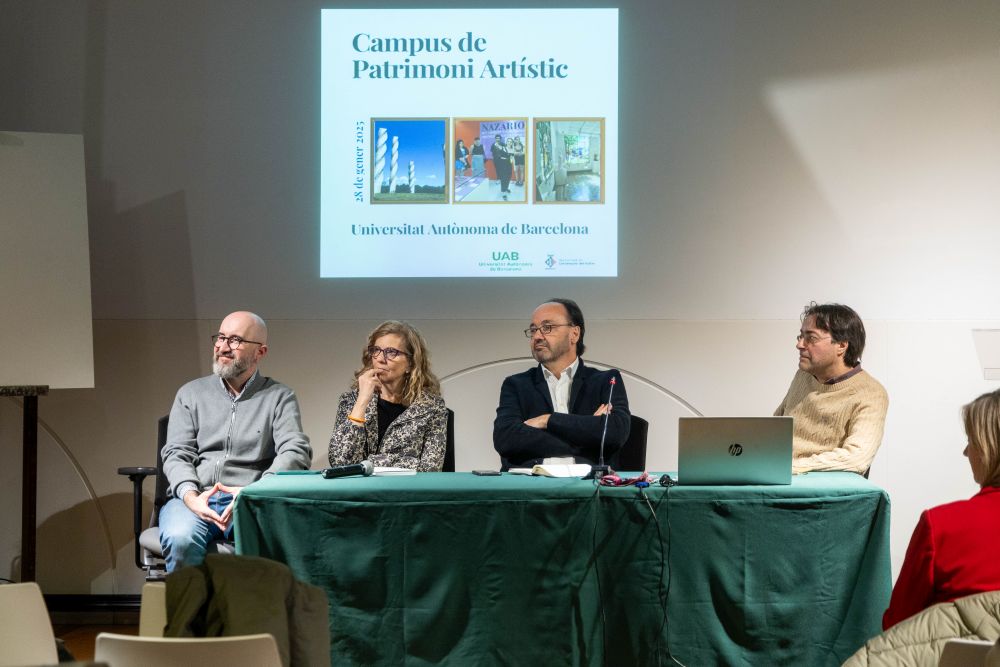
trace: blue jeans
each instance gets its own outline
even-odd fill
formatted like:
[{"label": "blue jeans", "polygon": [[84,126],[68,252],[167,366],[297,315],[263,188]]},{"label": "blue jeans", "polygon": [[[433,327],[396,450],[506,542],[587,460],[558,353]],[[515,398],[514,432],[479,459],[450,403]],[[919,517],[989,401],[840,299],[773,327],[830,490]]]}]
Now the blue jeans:
[{"label": "blue jeans", "polygon": [[[160,510],[159,519],[160,541],[166,562],[167,573],[188,565],[198,565],[202,563],[207,552],[214,549],[213,541],[218,540],[232,540],[233,527],[231,523],[224,533],[216,526],[197,517],[184,503],[182,499],[172,498]],[[233,499],[233,495],[220,492],[209,499],[208,506],[220,516]]]}]

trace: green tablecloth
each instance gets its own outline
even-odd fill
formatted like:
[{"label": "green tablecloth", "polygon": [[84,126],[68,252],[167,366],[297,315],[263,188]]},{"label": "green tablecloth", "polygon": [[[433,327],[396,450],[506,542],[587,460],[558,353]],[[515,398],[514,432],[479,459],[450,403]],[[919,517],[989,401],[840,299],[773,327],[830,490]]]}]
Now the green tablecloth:
[{"label": "green tablecloth", "polygon": [[852,473],[815,473],[795,478],[791,486],[648,488],[643,497],[636,488],[597,488],[589,481],[518,476],[479,477],[463,473],[422,473],[415,476],[324,479],[317,475],[272,475],[242,490],[235,512],[237,551],[287,562],[298,578],[325,588],[330,598],[331,663],[341,665],[642,665],[671,664],[667,651],[687,665],[838,665],[880,629],[880,618],[890,596],[889,505],[885,491]]}]

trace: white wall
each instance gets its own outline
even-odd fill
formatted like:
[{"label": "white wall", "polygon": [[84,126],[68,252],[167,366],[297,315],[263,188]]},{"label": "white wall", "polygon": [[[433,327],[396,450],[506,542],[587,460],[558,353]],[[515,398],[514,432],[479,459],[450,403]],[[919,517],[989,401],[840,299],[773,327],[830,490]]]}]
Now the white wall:
[{"label": "white wall", "polygon": [[[625,369],[636,410],[652,417],[650,467],[675,466],[675,417],[691,406],[705,414],[767,414],[781,398],[794,368],[797,315],[808,300],[849,302],[865,317],[871,341],[865,364],[889,389],[891,403],[885,443],[871,474],[893,497],[893,552],[897,567],[919,509],[975,491],[961,449],[960,405],[997,384],[981,380],[970,329],[1000,326],[1000,265],[993,258],[1000,239],[1000,88],[1000,5],[990,0],[957,3],[769,0],[754,3],[641,0],[621,3],[620,275],[617,279],[349,281],[319,280],[318,274],[318,2],[113,3],[5,2],[0,40],[0,130],[83,133],[87,167],[96,388],[58,391],[43,399],[40,476],[39,578],[47,592],[135,592],[139,578],[130,563],[128,483],[114,474],[116,466],[151,462],[156,418],[167,410],[177,385],[208,370],[207,336],[229,310],[251,307],[269,320],[274,335],[267,371],[297,389],[320,463],[337,394],[346,386],[368,328],[388,317],[413,319],[428,336],[448,399],[458,412],[460,468],[490,458],[488,433],[501,374],[516,369],[527,348],[521,332],[535,303],[553,294],[577,298],[590,321],[588,358]],[[0,400],[0,441],[11,463],[0,470],[0,502],[18,507],[20,418],[17,403]],[[0,517],[0,567],[6,569],[19,550],[19,515],[11,510]]]}]

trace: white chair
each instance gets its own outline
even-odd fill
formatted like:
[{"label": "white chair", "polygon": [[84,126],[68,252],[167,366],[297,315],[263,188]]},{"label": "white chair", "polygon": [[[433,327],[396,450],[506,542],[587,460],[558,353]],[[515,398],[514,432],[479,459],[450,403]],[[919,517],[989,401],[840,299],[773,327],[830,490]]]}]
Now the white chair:
[{"label": "white chair", "polygon": [[981,640],[959,639],[949,639],[945,644],[938,666],[943,667],[980,667],[986,664],[987,653],[994,646],[993,642]]},{"label": "white chair", "polygon": [[139,627],[139,636],[148,637],[163,637],[165,627],[167,623],[166,604],[166,582],[148,582],[143,585],[141,596]]},{"label": "white chair", "polygon": [[54,634],[51,623],[40,588],[35,582],[0,585],[0,667],[24,665],[57,664],[58,657]]},{"label": "white chair", "polygon": [[232,637],[188,638],[141,637],[100,632],[96,639],[94,662],[105,663],[110,667],[186,667],[196,665],[238,665],[242,667],[282,667],[276,642],[270,634],[261,634]]}]

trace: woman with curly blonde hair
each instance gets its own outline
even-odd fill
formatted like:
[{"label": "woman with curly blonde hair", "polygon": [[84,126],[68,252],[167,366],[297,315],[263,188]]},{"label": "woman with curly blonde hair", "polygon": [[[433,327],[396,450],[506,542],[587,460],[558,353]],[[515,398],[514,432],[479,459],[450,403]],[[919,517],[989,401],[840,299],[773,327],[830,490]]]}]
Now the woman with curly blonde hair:
[{"label": "woman with curly blonde hair", "polygon": [[419,332],[406,322],[386,321],[379,325],[369,334],[367,344],[362,352],[362,366],[355,373],[352,388],[340,397],[335,424],[329,447],[330,466],[346,465],[368,460],[374,465],[400,467],[421,471],[440,471],[443,467],[446,441],[447,409],[440,393],[440,383],[431,370],[427,346]]},{"label": "woman with curly blonde hair", "polygon": [[889,606],[883,617],[884,630],[936,603],[954,600],[968,595],[1000,589],[1000,449],[1000,389],[980,396],[962,408],[962,414],[967,441],[963,454],[968,458],[974,480],[982,489],[971,498],[938,506],[923,512],[911,538],[899,576],[893,590]]}]

